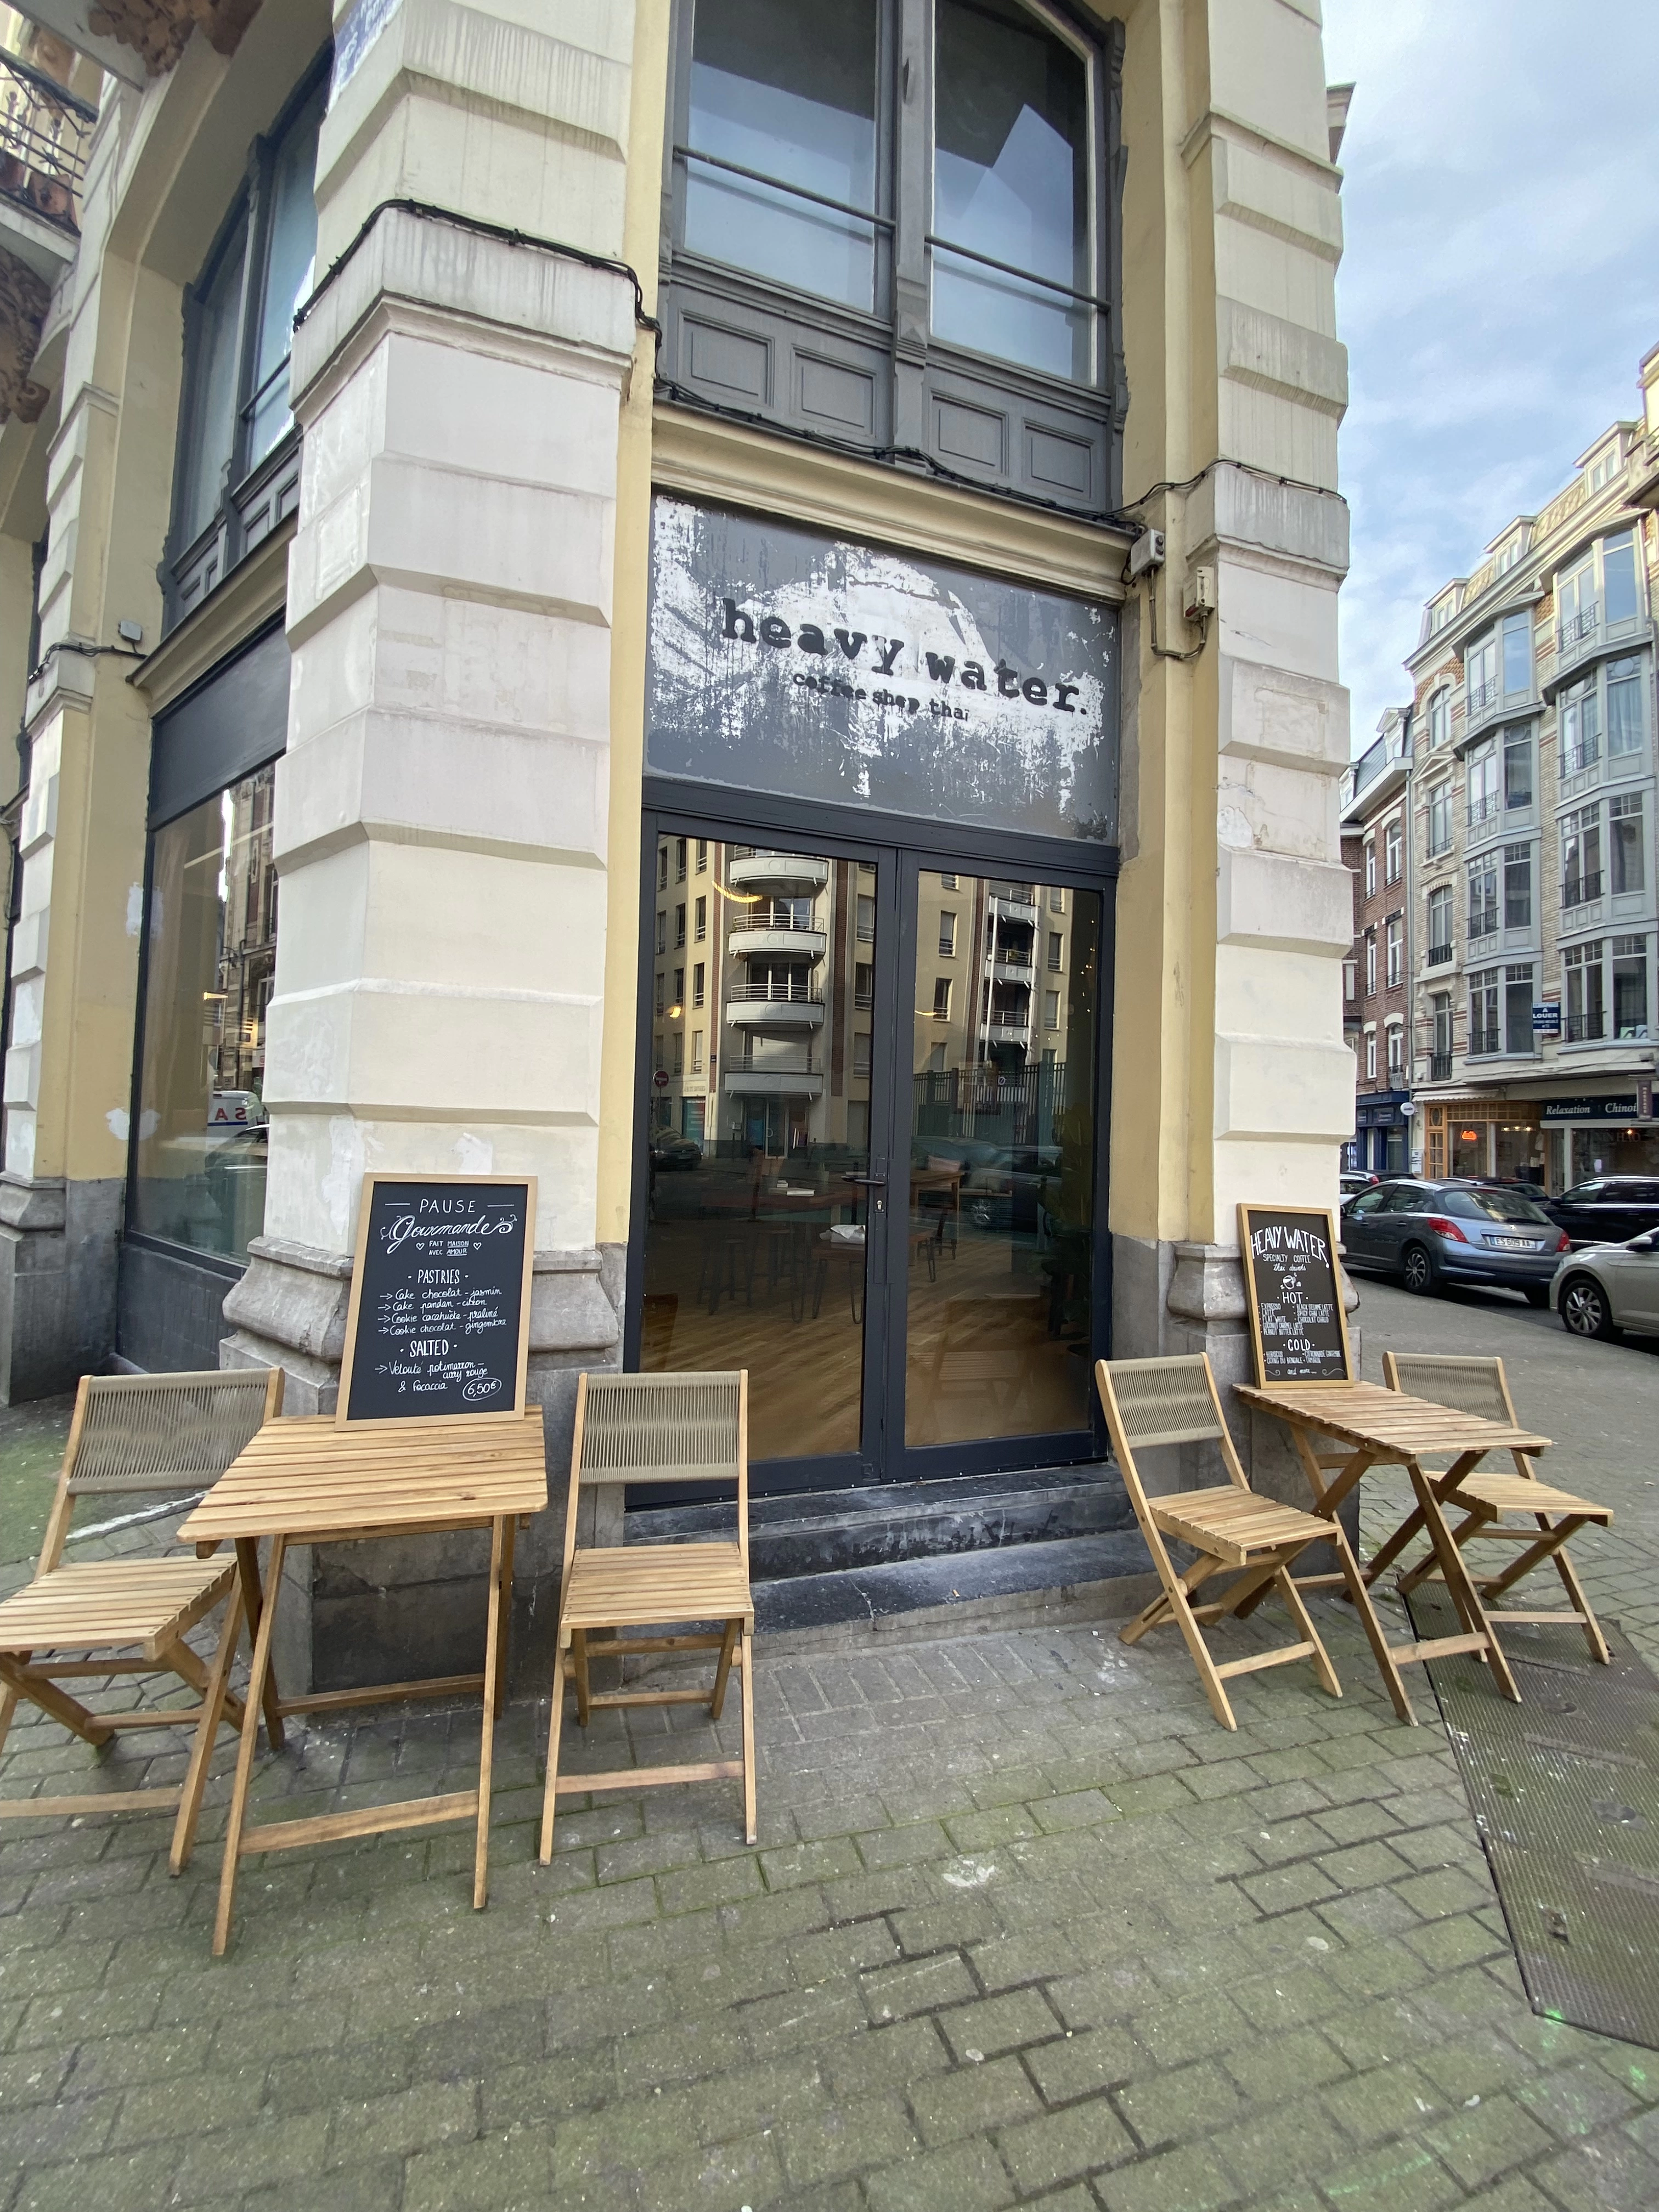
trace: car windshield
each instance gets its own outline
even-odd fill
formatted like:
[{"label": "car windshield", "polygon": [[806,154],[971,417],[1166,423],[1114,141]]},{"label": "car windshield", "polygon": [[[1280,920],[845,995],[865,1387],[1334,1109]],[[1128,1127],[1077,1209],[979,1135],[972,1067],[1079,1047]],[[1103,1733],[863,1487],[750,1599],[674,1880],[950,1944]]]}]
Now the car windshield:
[{"label": "car windshield", "polygon": [[1550,1225],[1548,1217],[1531,1200],[1512,1191],[1492,1189],[1461,1190],[1444,1194],[1443,1211],[1457,1218]]}]

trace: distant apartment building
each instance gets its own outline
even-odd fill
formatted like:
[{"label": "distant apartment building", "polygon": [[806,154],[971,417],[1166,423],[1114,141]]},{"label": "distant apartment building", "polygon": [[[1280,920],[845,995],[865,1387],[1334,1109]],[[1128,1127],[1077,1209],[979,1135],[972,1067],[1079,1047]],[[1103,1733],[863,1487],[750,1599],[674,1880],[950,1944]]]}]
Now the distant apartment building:
[{"label": "distant apartment building", "polygon": [[1613,423],[1579,459],[1573,477],[1539,514],[1516,517],[1495,537],[1474,574],[1450,580],[1426,605],[1419,645],[1407,664],[1413,686],[1408,842],[1413,954],[1406,1061],[1416,1105],[1411,1149],[1425,1172],[1537,1179],[1556,1192],[1596,1172],[1659,1172],[1659,1125],[1654,1121],[1656,903],[1654,594],[1659,564],[1659,347],[1641,363],[1642,417]]},{"label": "distant apartment building", "polygon": [[1351,769],[1342,787],[1342,856],[1354,879],[1354,939],[1344,972],[1344,1031],[1356,1054],[1356,1121],[1347,1157],[1350,1166],[1378,1173],[1404,1173],[1409,1163],[1411,1107],[1410,980],[1413,957],[1411,896],[1410,799],[1412,715],[1390,708],[1382,719],[1376,740]]}]

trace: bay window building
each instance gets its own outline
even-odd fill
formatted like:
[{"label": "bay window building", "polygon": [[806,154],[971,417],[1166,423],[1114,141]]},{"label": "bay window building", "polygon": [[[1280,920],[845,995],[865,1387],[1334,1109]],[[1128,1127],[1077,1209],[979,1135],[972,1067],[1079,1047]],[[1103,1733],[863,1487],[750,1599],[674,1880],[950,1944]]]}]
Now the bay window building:
[{"label": "bay window building", "polygon": [[[530,1376],[562,1477],[579,1369],[747,1365],[757,1492],[818,1491],[841,1562],[879,1551],[892,1482],[1078,1485],[1087,1555],[1028,1546],[1032,1588],[1143,1568],[1087,1380],[1097,1354],[1207,1348],[1228,1382],[1248,1371],[1235,1224],[1240,1199],[1329,1202],[1353,1098],[1341,981],[1352,927],[1336,825],[1348,726],[1334,649],[1347,521],[1334,477],[1346,373],[1334,317],[1344,92],[1328,98],[1316,11],[1267,0],[599,0],[557,11],[456,0],[290,0],[232,11],[153,0],[141,57],[113,9],[85,60],[85,198],[51,279],[0,289],[22,377],[0,386],[0,674],[31,744],[10,960],[0,1231],[0,1395],[61,1390],[88,1368],[280,1364],[290,1411],[333,1407],[362,1172],[526,1173],[538,1182]],[[371,1644],[437,1674],[471,1609],[465,1547],[371,1591],[307,1563],[287,1678],[347,1680]],[[1404,1086],[1413,860],[1400,811],[1376,845],[1379,1079]],[[1639,653],[1598,555],[1595,644]],[[526,1595],[557,1572],[550,1522],[526,1540]],[[1301,1491],[1267,1437],[1249,1442],[1259,1484]],[[1152,526],[1164,562],[1131,580],[1127,550]],[[1215,614],[1188,620],[1195,568],[1214,578]]]},{"label": "bay window building", "polygon": [[[1414,1061],[1427,1171],[1523,1174],[1558,1191],[1590,1174],[1659,1165],[1659,1127],[1651,1115],[1656,1036],[1651,973],[1656,918],[1654,887],[1654,584],[1659,568],[1651,495],[1644,491],[1656,429],[1656,356],[1641,363],[1643,416],[1614,425],[1581,457],[1572,480],[1538,516],[1517,518],[1490,547],[1486,565],[1431,600],[1412,667],[1420,697],[1446,699],[1450,766],[1443,775],[1423,761],[1417,806],[1430,949],[1416,981]],[[1457,863],[1467,890],[1462,942],[1444,938],[1444,876]]]}]

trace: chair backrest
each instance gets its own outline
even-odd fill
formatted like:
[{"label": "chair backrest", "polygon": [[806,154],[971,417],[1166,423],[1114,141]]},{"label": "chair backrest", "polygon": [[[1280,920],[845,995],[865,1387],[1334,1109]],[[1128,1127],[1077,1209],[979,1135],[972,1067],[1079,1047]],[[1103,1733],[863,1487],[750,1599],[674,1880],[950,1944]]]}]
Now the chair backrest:
[{"label": "chair backrest", "polygon": [[41,1555],[42,1572],[58,1563],[77,1497],[163,1491],[184,1494],[206,1488],[219,1478],[264,1423],[280,1413],[284,1379],[282,1369],[258,1369],[83,1376],[80,1382],[58,1487]]},{"label": "chair backrest", "polygon": [[1249,1487],[1223,1416],[1207,1356],[1203,1353],[1137,1360],[1097,1361],[1097,1380],[1116,1455],[1133,1497],[1140,1486],[1134,1450],[1172,1444],[1217,1442],[1230,1479],[1240,1488]]},{"label": "chair backrest", "polygon": [[[1501,1357],[1491,1356],[1440,1355],[1390,1352],[1383,1354],[1384,1378],[1389,1389],[1509,1426],[1518,1425]],[[1535,1472],[1524,1454],[1514,1454],[1517,1470],[1530,1476]],[[1424,1464],[1451,1463],[1451,1455],[1434,1455]]]},{"label": "chair backrest", "polygon": [[735,1483],[737,1491],[738,1540],[746,1562],[748,1548],[747,1479],[747,1370],[632,1374],[584,1372],[579,1381],[567,1533],[567,1562],[574,1546],[578,1493],[582,1486],[597,1485]]}]

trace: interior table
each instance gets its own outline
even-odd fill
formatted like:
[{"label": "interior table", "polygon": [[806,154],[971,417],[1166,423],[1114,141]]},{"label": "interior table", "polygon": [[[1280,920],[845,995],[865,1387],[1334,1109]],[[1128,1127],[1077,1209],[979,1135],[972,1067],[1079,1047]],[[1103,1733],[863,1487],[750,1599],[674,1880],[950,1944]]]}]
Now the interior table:
[{"label": "interior table", "polygon": [[[1303,1588],[1346,1584],[1397,1712],[1413,1725],[1416,1718],[1400,1673],[1401,1666],[1458,1652],[1481,1652],[1504,1695],[1518,1703],[1521,1696],[1468,1566],[1446,1524],[1444,1508],[1456,1502],[1457,1486],[1490,1450],[1539,1452],[1550,1448],[1548,1438],[1370,1383],[1239,1386],[1240,1399],[1285,1422],[1309,1481],[1317,1512],[1333,1517],[1370,1468],[1396,1466],[1406,1469],[1417,1504],[1364,1569],[1358,1569],[1346,1546],[1340,1573],[1297,1577]],[[1463,1630],[1457,1635],[1389,1644],[1370,1599],[1370,1588],[1419,1530],[1425,1530]],[[1424,1468],[1422,1460],[1443,1455],[1452,1462],[1441,1472]],[[1342,1449],[1319,1452],[1313,1440],[1323,1437]]]},{"label": "interior table", "polygon": [[[495,1723],[503,1702],[515,1530],[520,1518],[545,1509],[547,1494],[542,1409],[535,1406],[519,1419],[421,1419],[340,1426],[329,1416],[278,1419],[263,1426],[180,1526],[179,1537],[206,1554],[228,1540],[235,1543],[250,1619],[258,1622],[227,1833],[212,1948],[222,1956],[228,1942],[237,1866],[248,1855],[471,1819],[476,1821],[473,1905],[485,1905]],[[483,1733],[477,1789],[302,1819],[246,1825],[246,1807],[286,1553],[290,1544],[337,1543],[487,1528],[492,1532],[485,1601],[485,1655],[483,1672],[275,1698],[276,1715],[482,1692]],[[264,1603],[258,1585],[257,1543],[270,1538]]]}]

